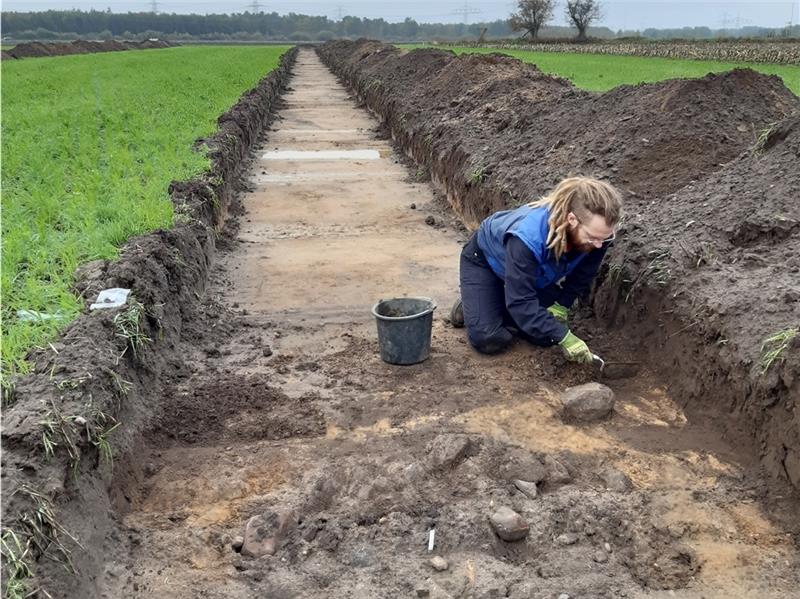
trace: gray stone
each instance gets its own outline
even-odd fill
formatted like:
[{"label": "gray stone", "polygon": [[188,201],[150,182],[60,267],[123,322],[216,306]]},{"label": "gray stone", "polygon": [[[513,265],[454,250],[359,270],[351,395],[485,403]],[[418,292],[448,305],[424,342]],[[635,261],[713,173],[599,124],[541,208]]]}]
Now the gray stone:
[{"label": "gray stone", "polygon": [[572,481],[572,477],[564,464],[552,456],[548,455],[544,458],[544,465],[547,471],[546,480],[549,484],[566,484]]},{"label": "gray stone", "polygon": [[608,560],[608,555],[605,551],[599,550],[593,554],[593,560],[598,563],[606,563]]},{"label": "gray stone", "polygon": [[500,508],[490,516],[490,522],[495,532],[503,540],[511,542],[520,540],[526,537],[529,532],[529,525],[520,515],[511,509],[505,506]]},{"label": "gray stone", "polygon": [[531,499],[536,499],[538,492],[536,483],[516,479],[512,481],[515,487],[526,496]]},{"label": "gray stone", "polygon": [[571,597],[570,595],[565,593],[561,593],[560,595],[559,593],[558,599],[571,599]]},{"label": "gray stone", "polygon": [[562,393],[561,400],[564,407],[562,417],[565,422],[580,423],[587,423],[596,422],[607,418],[612,414],[614,405],[614,393],[610,388],[599,383],[589,383],[569,388]]},{"label": "gray stone", "polygon": [[435,226],[436,224],[436,220],[432,215],[428,215],[425,220],[425,223],[430,226]]},{"label": "gray stone", "polygon": [[440,556],[435,556],[430,560],[430,564],[436,571],[444,571],[448,569],[449,565],[448,561]]},{"label": "gray stone", "polygon": [[503,461],[499,468],[499,472],[501,477],[511,481],[516,480],[538,483],[542,481],[546,478],[547,472],[544,466],[539,459],[528,451],[520,448],[512,448],[507,450],[503,456]]},{"label": "gray stone", "polygon": [[447,469],[454,468],[469,455],[472,446],[469,438],[465,435],[456,435],[440,434],[428,445],[428,462],[432,469]]},{"label": "gray stone", "polygon": [[249,557],[260,557],[266,555],[272,555],[276,552],[285,536],[296,526],[297,520],[293,512],[289,511],[281,511],[277,512],[269,512],[263,515],[254,516],[246,523],[241,550],[242,555]]},{"label": "gray stone", "polygon": [[606,488],[607,489],[615,492],[624,493],[629,492],[633,486],[631,481],[624,473],[613,467],[607,467],[599,474]]},{"label": "gray stone", "polygon": [[360,545],[354,549],[350,557],[350,565],[354,567],[363,568],[371,566],[376,562],[376,552],[374,548],[368,545]]},{"label": "gray stone", "polygon": [[573,533],[563,533],[556,538],[556,542],[562,545],[572,545],[578,542],[579,538],[577,534]]},{"label": "gray stone", "polygon": [[241,536],[237,536],[232,540],[231,545],[232,549],[237,552],[241,552],[244,542],[244,538]]}]

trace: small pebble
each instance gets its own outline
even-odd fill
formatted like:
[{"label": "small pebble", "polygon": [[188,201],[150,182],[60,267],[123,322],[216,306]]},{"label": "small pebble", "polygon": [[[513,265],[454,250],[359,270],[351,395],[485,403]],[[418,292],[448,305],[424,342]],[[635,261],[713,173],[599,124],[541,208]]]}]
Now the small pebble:
[{"label": "small pebble", "polygon": [[430,225],[428,226],[433,226],[437,223],[435,219],[432,215],[428,215],[425,219],[425,224]]},{"label": "small pebble", "polygon": [[438,571],[444,571],[448,569],[449,565],[447,560],[439,556],[434,556],[430,561],[431,566]]},{"label": "small pebble", "polygon": [[411,203],[409,207],[411,210],[415,210],[417,207],[415,203]]},{"label": "small pebble", "polygon": [[598,563],[606,563],[608,560],[608,556],[606,552],[602,551],[596,551],[593,555],[593,560]]},{"label": "small pebble", "polygon": [[611,553],[612,551],[612,549],[609,543],[606,542],[604,545],[604,548],[607,553]]},{"label": "small pebble", "polygon": [[563,533],[556,538],[557,542],[562,545],[571,545],[575,544],[578,540],[578,535],[574,533]]}]

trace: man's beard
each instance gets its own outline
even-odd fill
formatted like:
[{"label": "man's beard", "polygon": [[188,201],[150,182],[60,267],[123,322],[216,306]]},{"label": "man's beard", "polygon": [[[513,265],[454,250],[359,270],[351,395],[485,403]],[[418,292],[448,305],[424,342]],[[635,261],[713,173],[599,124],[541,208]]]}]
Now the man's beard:
[{"label": "man's beard", "polygon": [[572,249],[584,253],[588,253],[594,249],[594,246],[590,243],[581,243],[577,236],[577,227],[573,230],[567,229],[567,235],[569,243]]}]

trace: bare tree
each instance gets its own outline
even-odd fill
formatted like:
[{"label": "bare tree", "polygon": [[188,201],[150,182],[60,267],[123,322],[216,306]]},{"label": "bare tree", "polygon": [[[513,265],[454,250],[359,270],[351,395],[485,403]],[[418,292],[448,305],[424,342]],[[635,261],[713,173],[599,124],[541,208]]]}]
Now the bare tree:
[{"label": "bare tree", "polygon": [[525,35],[530,34],[532,39],[537,39],[540,28],[551,19],[554,9],[555,0],[518,0],[518,12],[511,15],[510,24],[512,31],[517,31],[526,30]]},{"label": "bare tree", "polygon": [[566,16],[578,30],[578,34],[577,39],[582,41],[587,39],[586,33],[592,21],[599,19],[601,15],[600,5],[598,0],[567,0],[566,5]]}]

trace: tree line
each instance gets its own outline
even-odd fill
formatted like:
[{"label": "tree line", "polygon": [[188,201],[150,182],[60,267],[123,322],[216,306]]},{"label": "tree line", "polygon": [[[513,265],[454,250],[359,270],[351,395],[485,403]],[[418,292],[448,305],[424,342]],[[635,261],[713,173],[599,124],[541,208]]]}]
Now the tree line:
[{"label": "tree line", "polygon": [[[93,39],[165,37],[172,39],[186,39],[304,41],[366,37],[391,41],[440,40],[507,38],[522,30],[525,36],[546,38],[588,37],[601,38],[644,36],[650,38],[687,37],[698,39],[714,37],[718,34],[707,28],[674,30],[614,31],[608,28],[591,26],[598,16],[590,10],[584,15],[579,11],[577,15],[583,27],[550,26],[549,19],[541,19],[533,36],[525,21],[527,5],[540,2],[553,4],[551,0],[524,0],[519,2],[519,11],[510,18],[481,23],[421,23],[409,18],[399,22],[388,22],[380,18],[375,19],[346,16],[339,20],[332,20],[324,16],[314,16],[292,13],[283,15],[273,12],[222,14],[184,14],[143,12],[113,13],[109,11],[53,10],[37,12],[3,12],[0,18],[3,36],[12,39],[73,39],[77,37]],[[768,36],[765,32],[749,32],[749,37]],[[588,0],[567,3],[582,4]],[[726,35],[731,36],[736,32],[727,31]]]}]

